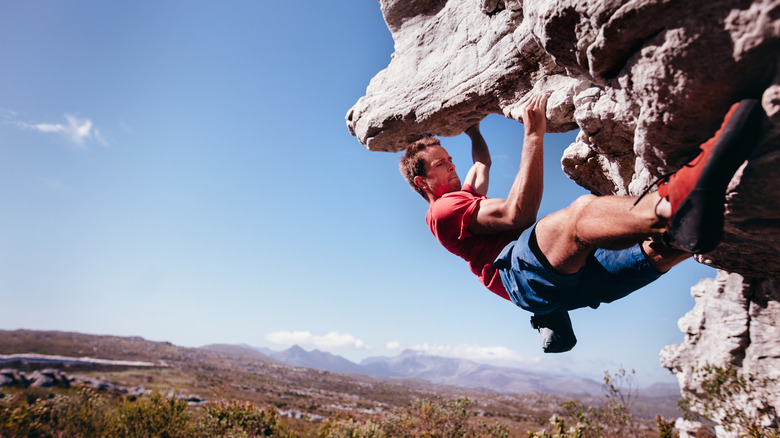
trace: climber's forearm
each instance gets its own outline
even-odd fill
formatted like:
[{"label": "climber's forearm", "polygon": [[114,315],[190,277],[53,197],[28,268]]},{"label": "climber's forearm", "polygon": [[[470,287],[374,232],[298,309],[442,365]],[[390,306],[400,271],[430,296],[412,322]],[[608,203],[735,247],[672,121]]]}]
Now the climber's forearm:
[{"label": "climber's forearm", "polygon": [[468,128],[465,132],[471,139],[473,164],[464,180],[464,185],[471,185],[474,190],[483,195],[487,195],[489,184],[489,177],[490,167],[492,163],[488,147],[479,129],[478,123]]}]

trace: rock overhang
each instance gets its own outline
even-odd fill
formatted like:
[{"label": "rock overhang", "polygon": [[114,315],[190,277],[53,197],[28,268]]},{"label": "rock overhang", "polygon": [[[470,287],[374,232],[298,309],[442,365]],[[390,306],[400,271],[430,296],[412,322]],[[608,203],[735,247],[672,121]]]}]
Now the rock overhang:
[{"label": "rock overhang", "polygon": [[[778,64],[780,41],[780,1],[646,0],[622,1],[610,0],[428,0],[424,1],[379,0],[396,45],[390,64],[372,79],[364,95],[346,114],[347,127],[368,150],[396,152],[425,135],[454,136],[491,113],[521,121],[521,107],[534,92],[553,91],[548,102],[548,132],[579,131],[576,141],[561,155],[562,170],[576,183],[597,194],[637,195],[661,175],[674,171],[699,144],[713,134],[731,103],[748,96],[765,96],[764,107],[775,114],[772,120],[778,125],[780,102]],[[780,205],[780,195],[759,188],[774,186],[776,179],[778,135],[775,129],[730,186],[726,236],[720,248],[699,261],[749,276],[777,276],[780,272],[780,210],[765,207]],[[750,256],[751,248],[758,248],[762,263]]]}]

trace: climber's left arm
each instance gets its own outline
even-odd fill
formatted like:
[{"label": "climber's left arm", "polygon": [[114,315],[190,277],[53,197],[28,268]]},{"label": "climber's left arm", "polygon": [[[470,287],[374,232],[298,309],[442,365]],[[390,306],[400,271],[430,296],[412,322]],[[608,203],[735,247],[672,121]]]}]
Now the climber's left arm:
[{"label": "climber's left arm", "polygon": [[479,122],[466,129],[465,133],[470,137],[472,145],[472,152],[473,166],[471,167],[464,180],[464,185],[471,185],[474,190],[483,195],[487,195],[489,183],[489,174],[491,163],[492,165],[489,149],[479,129]]}]

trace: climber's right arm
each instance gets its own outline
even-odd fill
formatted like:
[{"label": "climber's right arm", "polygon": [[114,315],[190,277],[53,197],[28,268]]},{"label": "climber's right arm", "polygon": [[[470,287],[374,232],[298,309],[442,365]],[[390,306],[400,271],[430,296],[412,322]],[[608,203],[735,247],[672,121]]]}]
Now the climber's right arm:
[{"label": "climber's right arm", "polygon": [[537,214],[541,203],[543,188],[543,138],[546,131],[546,104],[549,93],[544,93],[531,98],[523,110],[523,122],[525,126],[525,134],[520,167],[507,199],[490,198],[480,202],[469,226],[469,230],[473,235],[495,233],[511,229],[528,228],[536,222]]}]

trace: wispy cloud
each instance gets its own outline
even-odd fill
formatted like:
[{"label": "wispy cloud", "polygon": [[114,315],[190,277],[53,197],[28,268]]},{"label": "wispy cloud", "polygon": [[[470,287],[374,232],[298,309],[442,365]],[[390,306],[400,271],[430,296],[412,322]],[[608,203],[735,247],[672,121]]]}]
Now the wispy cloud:
[{"label": "wispy cloud", "polygon": [[334,331],[322,336],[316,335],[306,331],[279,331],[267,334],[266,339],[274,343],[290,345],[296,344],[300,346],[312,347],[325,350],[334,349],[367,350],[371,348],[365,344],[365,342],[349,334],[344,334]]},{"label": "wispy cloud", "polygon": [[7,122],[19,128],[44,133],[52,133],[61,135],[76,146],[80,148],[87,148],[92,143],[107,147],[109,144],[100,131],[93,123],[91,119],[81,119],[75,116],[68,114],[64,114],[65,123],[34,123],[18,120],[15,112],[8,110],[4,110],[3,115]]},{"label": "wispy cloud", "polygon": [[9,109],[4,108],[0,108],[0,117],[4,118],[5,119],[13,118],[17,116],[17,112]]},{"label": "wispy cloud", "polygon": [[450,345],[430,345],[426,343],[410,347],[409,349],[430,355],[464,359],[480,362],[489,362],[495,364],[533,364],[540,361],[540,357],[528,357],[523,355],[518,352],[503,346],[480,346],[464,344]]}]

